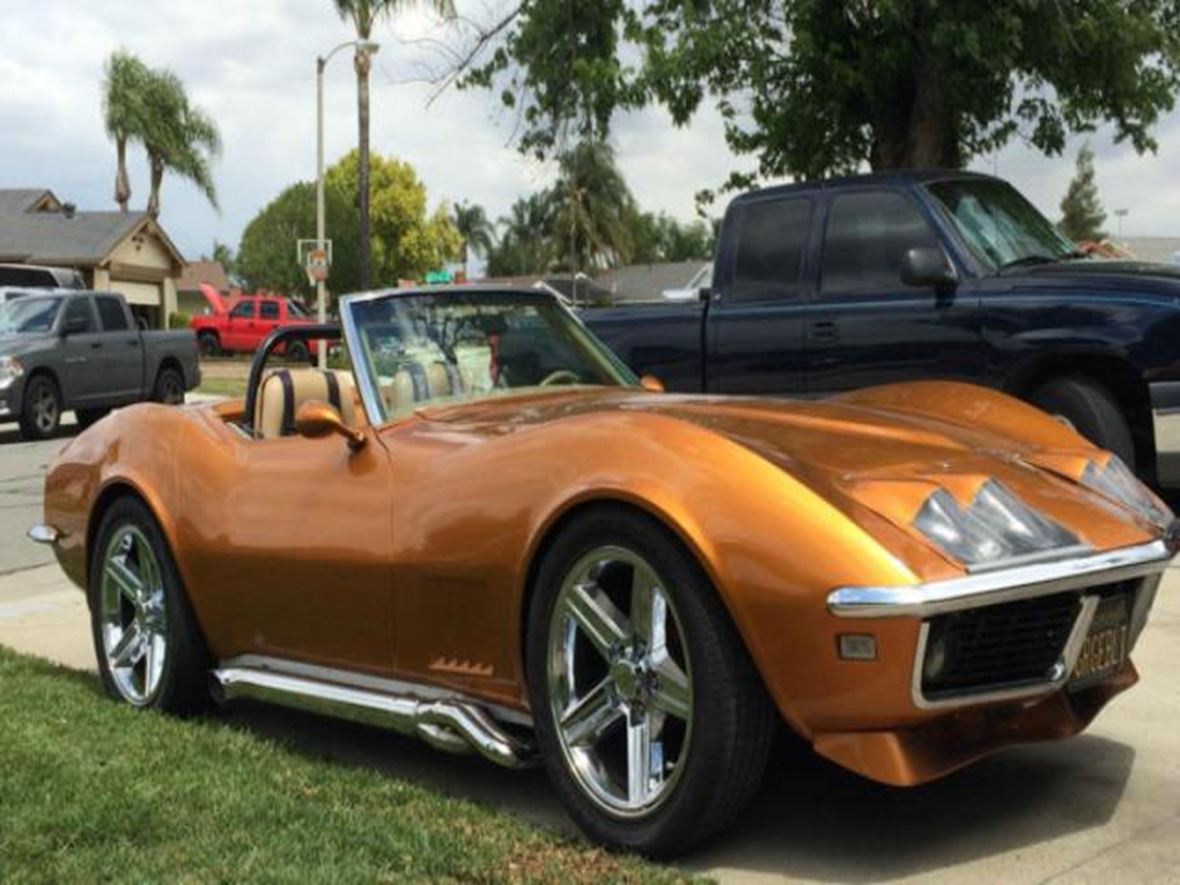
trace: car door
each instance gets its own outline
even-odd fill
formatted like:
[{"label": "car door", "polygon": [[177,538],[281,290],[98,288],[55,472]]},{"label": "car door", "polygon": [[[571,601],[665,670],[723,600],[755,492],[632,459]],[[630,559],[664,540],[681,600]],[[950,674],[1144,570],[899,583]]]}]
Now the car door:
[{"label": "car door", "polygon": [[141,336],[129,321],[127,312],[122,301],[116,295],[95,295],[94,300],[100,323],[103,342],[99,364],[103,377],[103,398],[113,402],[129,402],[139,399],[147,386],[143,377],[143,357]]},{"label": "car door", "polygon": [[258,300],[250,298],[239,301],[231,310],[227,318],[222,347],[226,349],[236,351],[252,351],[256,345],[253,329],[256,319]]},{"label": "car door", "polygon": [[86,295],[68,297],[63,309],[59,327],[61,337],[57,350],[61,363],[62,396],[66,408],[92,403],[101,397],[105,384],[102,371],[104,336],[99,332],[91,296]]},{"label": "car door", "polygon": [[256,333],[257,339],[254,344],[255,348],[271,333],[281,325],[281,302],[277,299],[264,299],[259,302],[259,315],[256,326]]},{"label": "car door", "polygon": [[803,306],[811,293],[806,264],[815,202],[805,195],[787,195],[741,201],[732,210],[725,227],[733,236],[732,246],[721,249],[721,266],[706,317],[706,389],[712,393],[797,394],[804,390]]},{"label": "car door", "polygon": [[939,234],[912,195],[897,189],[868,188],[840,191],[831,196],[824,219],[818,290],[805,321],[806,373],[809,394],[820,395],[880,384],[919,379],[978,379],[984,370],[978,299],[968,284],[960,284],[956,291],[941,293],[929,288],[906,286],[901,279],[902,262],[909,248],[943,248]]}]

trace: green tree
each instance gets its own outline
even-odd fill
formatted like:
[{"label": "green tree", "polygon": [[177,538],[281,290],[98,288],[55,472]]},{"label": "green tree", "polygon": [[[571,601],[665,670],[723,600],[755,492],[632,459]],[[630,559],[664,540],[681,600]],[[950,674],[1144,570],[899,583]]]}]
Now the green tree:
[{"label": "green tree", "polygon": [[551,215],[550,233],[557,266],[569,271],[590,273],[631,260],[632,244],[628,222],[634,210],[634,199],[615,161],[614,151],[604,142],[585,139],[560,157],[558,180],[550,191]]},{"label": "green tree", "polygon": [[147,102],[148,83],[151,79],[151,70],[137,58],[124,51],[115,51],[105,62],[102,95],[102,107],[106,133],[116,144],[117,164],[114,197],[122,212],[127,212],[131,191],[126,165],[126,149],[130,142],[142,142],[149,125],[150,113]]},{"label": "green tree", "polygon": [[[372,242],[373,270],[378,285],[394,286],[399,278],[419,278],[425,271],[441,267],[459,248],[461,239],[442,204],[432,212],[428,211],[426,190],[409,164],[376,155],[370,156],[370,178],[372,182]],[[315,237],[315,188],[312,182],[300,182],[287,188],[246,226],[237,255],[236,273],[250,289],[263,287],[291,294],[309,289],[304,271],[295,258],[295,241]],[[328,169],[325,178],[325,211],[327,232],[333,243],[333,261],[328,282],[334,294],[361,290],[358,231],[359,152],[354,150]]]},{"label": "green tree", "polygon": [[469,258],[469,251],[487,258],[495,247],[495,228],[481,205],[460,202],[453,207],[452,220],[462,240],[460,257],[466,269]]},{"label": "green tree", "polygon": [[[558,148],[572,130],[584,137],[604,137],[616,111],[662,102],[679,126],[688,123],[704,101],[715,101],[724,119],[726,140],[735,153],[755,155],[760,176],[816,177],[863,167],[962,166],[978,153],[996,150],[1018,134],[1050,156],[1061,153],[1068,135],[1110,121],[1117,141],[1128,140],[1139,152],[1156,148],[1151,133],[1161,112],[1171,109],[1180,83],[1180,5],[1174,0],[1066,0],[998,3],[985,0],[651,0],[570,4],[568,0],[517,0],[500,20],[478,30],[462,49],[457,74],[460,86],[493,87],[522,120],[521,149],[544,154]],[[746,184],[751,176],[735,175],[728,184]]]},{"label": "green tree", "polygon": [[215,239],[213,243],[211,255],[212,260],[220,263],[228,276],[232,277],[235,273],[236,261],[233,251],[228,245]]},{"label": "green tree", "polygon": [[1100,241],[1105,235],[1101,229],[1107,215],[1102,208],[1095,182],[1094,153],[1087,143],[1077,152],[1076,171],[1060,204],[1062,215],[1057,227],[1063,234],[1076,242],[1089,241]]},{"label": "green tree", "polygon": [[501,236],[488,255],[488,272],[490,276],[516,276],[545,273],[550,270],[553,254],[551,241],[552,215],[551,195],[548,190],[518,199],[512,206],[509,215],[500,219]]},{"label": "green tree", "polygon": [[711,225],[701,220],[683,224],[665,213],[636,212],[632,213],[628,221],[633,249],[631,261],[637,263],[676,262],[711,259],[715,248],[715,238]]},{"label": "green tree", "polygon": [[[370,205],[371,190],[368,176],[370,145],[370,100],[369,79],[372,61],[371,52],[359,44],[368,43],[371,39],[374,25],[383,18],[390,18],[402,9],[414,4],[413,0],[334,0],[335,9],[341,17],[353,25],[358,42],[354,55],[354,69],[357,77],[358,139],[360,182],[358,195],[360,258],[360,288],[367,289],[371,278],[370,229],[371,220]],[[453,15],[452,0],[430,0],[430,4],[439,14]]]}]

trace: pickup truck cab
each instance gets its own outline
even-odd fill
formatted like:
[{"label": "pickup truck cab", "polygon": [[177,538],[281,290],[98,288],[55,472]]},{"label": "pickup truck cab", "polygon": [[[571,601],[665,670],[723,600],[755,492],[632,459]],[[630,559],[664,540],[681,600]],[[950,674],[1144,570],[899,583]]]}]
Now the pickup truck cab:
[{"label": "pickup truck cab", "polygon": [[123,297],[115,293],[70,290],[29,293],[0,304],[0,421],[19,421],[24,439],[44,439],[56,433],[63,411],[74,410],[81,426],[88,426],[115,407],[145,400],[182,404],[186,392],[199,384],[195,337],[188,331],[140,331]]},{"label": "pickup truck cab", "polygon": [[877,384],[918,379],[955,379],[999,388],[1038,405],[1137,467],[1141,476],[1162,486],[1180,487],[1180,267],[1087,258],[1009,184],[994,177],[963,172],[923,171],[859,176],[762,190],[737,197],[728,209],[720,233],[712,284],[695,303],[637,305],[584,312],[585,321],[636,373],[656,375],[669,390],[817,397]]},{"label": "pickup truck cab", "polygon": [[[287,298],[275,295],[256,294],[240,296],[226,311],[192,318],[189,326],[196,334],[201,354],[207,356],[234,353],[252,353],[273,331],[281,326],[313,324],[315,320],[300,304]],[[291,361],[306,362],[313,355],[315,345],[297,340],[289,345],[286,355]]]}]

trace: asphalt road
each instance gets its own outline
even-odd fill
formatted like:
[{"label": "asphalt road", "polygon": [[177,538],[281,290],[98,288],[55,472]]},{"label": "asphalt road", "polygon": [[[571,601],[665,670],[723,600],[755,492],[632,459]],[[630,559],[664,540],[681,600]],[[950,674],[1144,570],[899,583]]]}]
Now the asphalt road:
[{"label": "asphalt road", "polygon": [[[1009,749],[932,785],[903,791],[874,784],[819,759],[785,736],[753,808],[728,836],[681,861],[686,870],[711,874],[724,882],[867,881],[1069,883],[1180,882],[1180,671],[1180,567],[1174,566],[1166,578],[1149,626],[1134,656],[1143,681],[1109,705],[1086,734],[1070,740]],[[29,444],[0,428],[0,643],[76,666],[94,669],[83,595],[69,585],[44,550],[23,538],[26,527],[39,518],[43,467],[66,438]],[[540,771],[509,772],[475,758],[442,755],[420,743],[369,728],[260,705],[241,704],[221,713],[238,726],[281,741],[296,750],[404,778],[508,810],[540,825],[575,833]]]}]

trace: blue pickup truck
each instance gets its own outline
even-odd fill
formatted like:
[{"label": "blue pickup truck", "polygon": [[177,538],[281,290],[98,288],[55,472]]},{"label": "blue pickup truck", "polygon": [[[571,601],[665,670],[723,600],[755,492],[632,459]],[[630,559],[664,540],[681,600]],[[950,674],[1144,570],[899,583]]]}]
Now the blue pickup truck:
[{"label": "blue pickup truck", "polygon": [[728,208],[720,234],[712,284],[696,302],[645,304],[585,311],[584,320],[635,372],[657,376],[669,390],[816,397],[875,384],[918,379],[959,379],[1003,389],[1044,408],[1136,467],[1142,477],[1163,487],[1180,487],[1180,267],[1087,258],[1009,184],[994,177],[955,171],[923,171],[859,176],[761,190],[737,197]]}]

